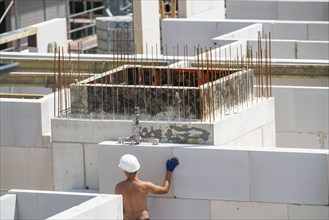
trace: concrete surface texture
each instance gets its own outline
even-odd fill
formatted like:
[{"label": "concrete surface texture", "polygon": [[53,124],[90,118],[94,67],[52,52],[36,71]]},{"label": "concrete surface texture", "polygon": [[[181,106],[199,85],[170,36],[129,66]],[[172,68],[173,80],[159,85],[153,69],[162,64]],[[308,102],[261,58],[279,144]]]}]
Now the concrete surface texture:
[{"label": "concrete surface texture", "polygon": [[91,193],[63,192],[43,191],[33,190],[9,190],[8,194],[1,197],[1,208],[6,208],[1,210],[1,219],[70,219],[123,219],[122,204],[122,197],[119,195],[95,194]]},{"label": "concrete surface texture", "polygon": [[[303,214],[315,218],[325,219],[328,215],[328,150],[278,149],[266,149],[222,146],[178,145],[161,144],[157,146],[147,145],[122,145],[115,142],[103,142],[98,145],[100,193],[112,193],[117,182],[125,178],[123,172],[118,166],[118,162],[121,156],[127,153],[134,154],[139,160],[142,168],[138,172],[141,179],[154,182],[161,185],[165,174],[165,163],[168,158],[176,155],[181,162],[174,172],[170,192],[166,195],[162,196],[150,194],[148,201],[151,217],[164,218],[169,215],[169,218],[175,219],[187,216],[193,219],[212,219],[241,218],[274,219],[292,219]],[[193,209],[186,207],[200,207]]]}]

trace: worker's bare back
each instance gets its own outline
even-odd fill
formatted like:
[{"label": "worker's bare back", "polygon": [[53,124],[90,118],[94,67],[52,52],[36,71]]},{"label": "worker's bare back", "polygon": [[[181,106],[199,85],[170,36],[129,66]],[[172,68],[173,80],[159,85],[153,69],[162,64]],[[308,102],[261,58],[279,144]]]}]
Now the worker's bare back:
[{"label": "worker's bare back", "polygon": [[145,219],[149,219],[149,214],[147,210],[147,196],[148,192],[147,187],[147,182],[144,182],[138,179],[134,179],[132,180],[128,179],[126,180],[121,182],[117,184],[115,191],[116,191],[116,194],[122,194],[123,198],[123,209],[124,219],[127,220]]}]

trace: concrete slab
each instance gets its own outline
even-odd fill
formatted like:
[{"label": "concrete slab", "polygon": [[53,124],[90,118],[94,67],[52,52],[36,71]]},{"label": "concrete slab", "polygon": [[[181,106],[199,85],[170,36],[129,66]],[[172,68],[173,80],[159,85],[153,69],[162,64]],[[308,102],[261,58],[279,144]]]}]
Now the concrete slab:
[{"label": "concrete slab", "polygon": [[173,150],[174,156],[178,157],[180,161],[179,167],[175,171],[174,176],[175,196],[178,198],[203,199],[233,200],[244,201],[250,201],[249,181],[248,151],[221,150],[217,150],[201,148],[174,148]]},{"label": "concrete slab", "polygon": [[150,219],[211,219],[210,208],[210,200],[188,199],[166,198],[152,197],[148,197],[148,207],[150,214]]},{"label": "concrete slab", "polygon": [[300,204],[323,205],[328,205],[328,193],[327,160],[327,154],[323,153],[313,153],[309,149],[309,153],[301,152],[289,152],[282,149],[282,152],[250,152],[249,155],[250,177],[250,189],[251,201],[260,202],[268,202],[291,203]]},{"label": "concrete slab", "polygon": [[304,220],[313,219],[328,219],[329,217],[329,210],[328,206],[320,206],[298,205],[288,204],[288,214],[289,218],[287,219],[295,219],[293,220],[300,219],[306,219]]},{"label": "concrete slab", "polygon": [[228,219],[288,219],[288,213],[287,204],[260,203],[250,202],[235,202],[225,201],[211,200],[211,219],[225,220]]},{"label": "concrete slab", "polygon": [[86,185],[85,180],[84,162],[84,158],[83,145],[81,144],[57,143],[52,143],[53,162],[54,184],[54,189],[59,191],[68,190],[76,188],[84,189]]},{"label": "concrete slab", "polygon": [[[120,158],[125,154],[132,154],[138,158],[141,167],[138,173],[139,178],[146,181],[150,181],[158,185],[162,185],[165,175],[166,169],[165,165],[167,160],[173,156],[172,148],[170,144],[164,145],[160,144],[160,145],[153,146],[152,144],[146,145],[131,145],[119,144],[115,142],[103,142],[98,145],[99,178],[99,187],[100,193],[114,193],[115,188],[116,184],[121,181],[125,180],[125,176],[122,170],[118,166]],[[165,196],[174,197],[174,180],[172,182],[169,193],[165,195],[160,196]],[[175,179],[175,173],[172,178]]]}]

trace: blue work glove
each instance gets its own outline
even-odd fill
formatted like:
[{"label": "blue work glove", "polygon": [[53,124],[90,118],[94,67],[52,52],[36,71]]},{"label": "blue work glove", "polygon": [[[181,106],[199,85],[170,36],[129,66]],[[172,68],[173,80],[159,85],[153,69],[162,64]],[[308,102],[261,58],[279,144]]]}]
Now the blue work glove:
[{"label": "blue work glove", "polygon": [[172,172],[173,172],[173,171],[179,163],[178,159],[175,157],[172,158],[167,160],[166,165],[166,167],[167,171]]}]

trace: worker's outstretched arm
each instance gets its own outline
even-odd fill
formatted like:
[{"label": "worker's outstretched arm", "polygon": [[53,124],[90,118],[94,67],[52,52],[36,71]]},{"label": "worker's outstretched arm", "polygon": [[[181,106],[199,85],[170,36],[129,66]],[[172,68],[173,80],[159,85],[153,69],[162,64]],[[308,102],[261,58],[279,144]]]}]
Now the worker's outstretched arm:
[{"label": "worker's outstretched arm", "polygon": [[170,186],[171,179],[172,173],[179,163],[178,159],[175,157],[172,158],[167,160],[166,167],[167,170],[164,182],[163,182],[162,186],[159,186],[152,183],[151,182],[147,182],[147,186],[149,189],[149,191],[155,194],[163,194],[168,193]]}]

